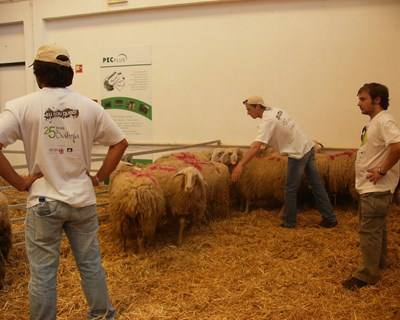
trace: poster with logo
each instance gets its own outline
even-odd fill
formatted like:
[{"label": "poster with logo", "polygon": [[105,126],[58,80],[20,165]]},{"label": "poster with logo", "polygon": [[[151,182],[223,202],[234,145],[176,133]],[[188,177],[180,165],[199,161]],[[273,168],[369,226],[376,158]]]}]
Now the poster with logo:
[{"label": "poster with logo", "polygon": [[151,75],[152,59],[151,46],[142,46],[123,49],[110,49],[104,50],[101,59],[100,71],[101,79],[101,104],[110,114],[125,134],[129,143],[152,143],[152,82]]}]

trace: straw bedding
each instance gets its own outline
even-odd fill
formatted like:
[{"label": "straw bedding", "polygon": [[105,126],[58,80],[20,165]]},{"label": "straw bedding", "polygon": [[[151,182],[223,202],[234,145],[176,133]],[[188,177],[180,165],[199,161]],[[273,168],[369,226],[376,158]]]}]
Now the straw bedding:
[{"label": "straw bedding", "polygon": [[[318,228],[319,214],[314,210],[302,211],[298,217],[299,226],[295,229],[282,229],[278,227],[280,221],[277,211],[256,210],[246,214],[234,212],[227,218],[212,221],[209,226],[194,228],[187,234],[184,244],[178,249],[174,244],[175,232],[167,230],[158,233],[154,245],[141,255],[136,255],[131,251],[124,252],[119,244],[111,240],[107,218],[102,224],[99,234],[105,268],[107,272],[109,289],[113,302],[119,313],[118,319],[286,319],[294,320],[315,319],[355,320],[390,319],[396,310],[400,309],[400,260],[398,255],[400,243],[400,208],[394,207],[389,218],[389,266],[383,273],[383,279],[376,285],[354,292],[343,289],[340,284],[356,267],[360,258],[357,229],[357,216],[355,208],[336,208],[340,225],[333,229]],[[19,247],[12,251],[6,278],[9,287],[0,292],[0,318],[5,320],[28,319],[27,283],[29,272],[24,249]],[[58,282],[58,319],[85,319],[86,305],[79,283],[79,276],[68,245],[63,242]],[[104,209],[99,207],[99,215],[104,214]],[[100,202],[106,200],[106,196],[101,196]]]}]

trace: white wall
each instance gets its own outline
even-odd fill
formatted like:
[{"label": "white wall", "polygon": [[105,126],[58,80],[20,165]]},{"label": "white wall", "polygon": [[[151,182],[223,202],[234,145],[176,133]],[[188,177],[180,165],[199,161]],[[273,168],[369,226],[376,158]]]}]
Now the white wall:
[{"label": "white wall", "polygon": [[391,111],[399,121],[400,87],[400,18],[400,2],[384,0],[321,0],[209,1],[221,3],[181,6],[185,1],[147,1],[150,7],[166,5],[168,7],[143,9],[144,1],[129,1],[128,5],[109,8],[101,1],[68,1],[68,9],[62,0],[33,0],[33,41],[35,49],[43,42],[55,41],[64,44],[71,52],[73,63],[84,64],[84,73],[75,75],[74,88],[93,98],[99,98],[100,83],[99,60],[102,48],[151,45],[153,50],[153,104],[154,142],[187,143],[218,139],[227,144],[249,144],[255,135],[257,122],[247,116],[241,102],[248,94],[261,94],[270,104],[284,108],[303,126],[310,136],[321,141],[328,147],[358,147],[360,130],[367,118],[360,115],[356,102],[356,90],[365,82],[377,81],[386,84],[391,91]]}]

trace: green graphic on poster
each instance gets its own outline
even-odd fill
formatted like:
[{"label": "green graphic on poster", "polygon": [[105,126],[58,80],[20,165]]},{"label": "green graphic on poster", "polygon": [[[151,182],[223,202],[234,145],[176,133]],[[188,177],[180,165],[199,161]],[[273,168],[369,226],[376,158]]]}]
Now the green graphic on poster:
[{"label": "green graphic on poster", "polygon": [[140,100],[132,98],[126,97],[111,97],[109,98],[102,99],[101,103],[104,109],[117,109],[129,111],[134,112],[151,120],[152,120],[152,106]]}]

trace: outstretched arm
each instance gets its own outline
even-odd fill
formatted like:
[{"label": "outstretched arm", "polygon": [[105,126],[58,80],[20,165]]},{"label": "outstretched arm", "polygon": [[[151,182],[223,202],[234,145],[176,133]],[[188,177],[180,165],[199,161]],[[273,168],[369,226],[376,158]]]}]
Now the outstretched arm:
[{"label": "outstretched arm", "polygon": [[263,144],[262,142],[256,141],[251,144],[251,145],[249,150],[247,151],[242,159],[234,169],[231,175],[231,179],[233,183],[239,180],[241,174],[243,169],[248,162],[255,156],[260,149]]},{"label": "outstretched arm", "polygon": [[95,176],[91,176],[92,182],[94,186],[98,186],[101,181],[102,181],[111,174],[118,164],[125,151],[128,146],[128,142],[125,138],[118,143],[109,147],[107,154],[105,158],[101,167]]}]

